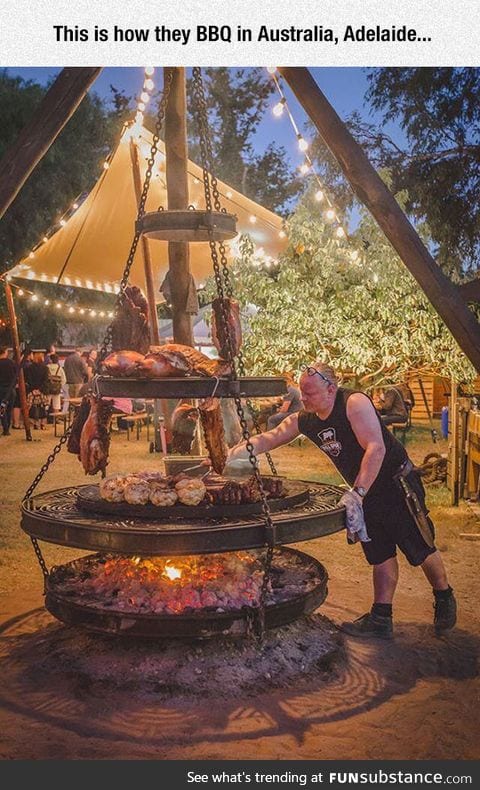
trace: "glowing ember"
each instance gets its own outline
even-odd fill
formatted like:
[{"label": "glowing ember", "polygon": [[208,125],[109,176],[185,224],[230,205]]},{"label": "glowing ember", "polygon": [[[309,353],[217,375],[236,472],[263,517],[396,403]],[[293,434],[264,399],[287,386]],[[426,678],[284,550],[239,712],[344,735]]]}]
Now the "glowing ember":
[{"label": "glowing ember", "polygon": [[263,575],[260,557],[254,552],[234,552],[232,553],[163,558],[159,557],[111,557],[100,559],[90,567],[89,571],[69,578],[62,586],[64,592],[95,601],[100,605],[131,612],[148,612],[174,614],[206,608],[224,611],[258,604]]},{"label": "glowing ember", "polygon": [[178,568],[171,566],[166,566],[165,569],[165,575],[171,580],[179,579],[181,577],[182,573]]}]

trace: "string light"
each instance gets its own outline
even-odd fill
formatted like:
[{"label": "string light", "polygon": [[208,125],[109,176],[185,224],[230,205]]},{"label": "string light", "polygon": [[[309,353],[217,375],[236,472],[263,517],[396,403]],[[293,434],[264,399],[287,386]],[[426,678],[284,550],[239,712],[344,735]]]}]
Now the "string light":
[{"label": "string light", "polygon": [[256,224],[257,220],[257,217],[254,215],[250,215],[249,220],[251,224]]},{"label": "string light", "polygon": [[147,77],[151,77],[154,73],[155,70],[154,67],[145,67],[145,74]]},{"label": "string light", "polygon": [[45,243],[48,241],[48,237],[46,236],[44,236],[42,240],[43,240],[44,244]]},{"label": "string light", "polygon": [[267,71],[270,75],[274,75],[276,73],[277,69],[276,67],[267,67]]},{"label": "string light", "polygon": [[60,226],[64,227],[66,225],[66,221],[63,217],[59,222]]},{"label": "string light", "polygon": [[335,219],[335,211],[331,208],[330,208],[325,212],[325,216],[327,220],[332,221]]},{"label": "string light", "polygon": [[34,303],[35,302],[38,300],[38,296],[36,294],[32,294],[31,299]]},{"label": "string light", "polygon": [[109,162],[107,161],[106,160],[103,164],[103,168],[104,170],[108,170],[110,166]]},{"label": "string light", "polygon": [[140,95],[140,101],[146,104],[147,103],[150,101],[150,95],[145,91],[143,91]]},{"label": "string light", "polygon": [[71,314],[75,312],[75,308],[71,306],[71,308],[70,306],[68,312],[71,313]]},{"label": "string light", "polygon": [[137,103],[137,109],[142,112],[145,110],[145,103],[141,101]]},{"label": "string light", "polygon": [[336,230],[336,236],[339,238],[344,238],[345,236],[345,232],[343,228],[344,227],[339,226]]},{"label": "string light", "polygon": [[279,238],[281,238],[282,239],[286,237],[286,234],[284,230],[280,230],[278,234]]},{"label": "string light", "polygon": [[76,202],[75,201],[72,205],[72,209],[75,210],[77,210],[79,206],[80,205]]},{"label": "string light", "polygon": [[304,153],[308,150],[309,144],[307,140],[299,133],[297,136],[298,142],[298,147],[300,151]]},{"label": "string light", "polygon": [[300,172],[302,175],[306,175],[309,171],[310,170],[310,166],[306,163],[303,163],[300,167]]},{"label": "string light", "polygon": [[45,307],[46,306],[49,306],[50,302],[49,298],[48,300],[47,298],[44,302]]},{"label": "string light", "polygon": [[29,258],[32,259],[36,256],[35,255],[33,251],[32,250],[29,254]]},{"label": "string light", "polygon": [[285,98],[282,98],[281,101],[276,104],[273,109],[273,115],[276,117],[281,117],[283,114],[285,108],[285,104],[286,102]]},{"label": "string light", "polygon": [[152,91],[154,88],[154,83],[152,79],[151,78],[147,78],[144,82],[144,86],[143,86],[146,91]]},{"label": "string light", "polygon": [[322,202],[325,198],[324,192],[322,190],[318,190],[315,194],[315,200],[318,202]]}]

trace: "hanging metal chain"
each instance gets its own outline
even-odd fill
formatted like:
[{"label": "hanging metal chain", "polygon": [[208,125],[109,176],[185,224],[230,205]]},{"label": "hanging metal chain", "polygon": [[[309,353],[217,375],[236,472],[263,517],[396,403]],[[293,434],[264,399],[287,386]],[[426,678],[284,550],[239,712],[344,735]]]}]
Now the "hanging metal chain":
[{"label": "hanging metal chain", "polygon": [[[155,128],[149,157],[147,161],[147,169],[138,208],[137,223],[144,216],[146,203],[152,176],[161,132],[165,118],[165,114],[173,78],[173,72],[169,71],[166,77],[162,97],[159,103],[155,124]],[[124,293],[127,286],[131,270],[142,231],[136,228],[135,232],[120,283],[119,290],[114,308],[115,318],[124,299]],[[99,371],[101,364],[107,355],[111,347],[112,337],[112,322],[107,328],[96,362],[96,370]]]},{"label": "hanging metal chain", "polygon": [[[255,629],[259,640],[263,639],[265,627],[265,608],[270,576],[276,533],[276,529],[271,517],[270,509],[261,479],[258,463],[252,443],[242,403],[240,397],[234,397],[235,404],[251,466],[261,499],[262,514],[265,522],[265,544],[268,548],[263,557],[263,575],[258,608],[252,611],[255,621]],[[208,122],[207,106],[200,67],[193,67],[193,96],[199,127],[200,148],[206,209],[212,212],[212,204],[217,211],[222,211],[221,207],[217,181],[213,173],[213,157]],[[228,286],[230,296],[232,292],[229,280],[225,246],[220,242],[220,261],[218,254],[216,244],[213,238],[213,229],[209,230],[209,242],[217,291],[220,302],[222,328],[226,340],[227,358],[231,366],[231,378],[235,381],[238,377],[235,364],[235,351],[229,324],[225,294]],[[225,282],[225,272],[227,272],[227,278]]]},{"label": "hanging metal chain", "polygon": [[[141,219],[145,213],[145,208],[159,142],[172,81],[173,73],[169,72],[165,83],[162,97],[159,103],[152,143],[148,160],[146,174],[138,209],[137,221]],[[71,434],[73,425],[71,425],[51,452],[27,490],[22,500],[23,504],[30,498],[50,466],[54,461]],[[114,309],[116,315],[124,297],[124,291],[127,286],[136,251],[141,234],[140,230],[136,229],[123,273]],[[112,336],[112,324],[110,324],[106,331],[97,360],[97,371],[110,348]],[[32,537],[31,541],[45,580],[50,576],[39,545],[36,539]]]}]

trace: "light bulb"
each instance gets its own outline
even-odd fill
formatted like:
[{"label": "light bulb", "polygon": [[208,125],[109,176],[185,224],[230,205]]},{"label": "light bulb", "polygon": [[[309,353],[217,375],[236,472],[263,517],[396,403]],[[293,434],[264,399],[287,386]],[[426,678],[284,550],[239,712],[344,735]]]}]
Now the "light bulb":
[{"label": "light bulb", "polygon": [[146,91],[152,91],[154,87],[154,83],[152,79],[149,78],[144,81],[144,86],[143,86]]},{"label": "light bulb", "polygon": [[139,111],[138,111],[135,116],[135,122],[138,124],[142,124],[143,122],[143,113]]},{"label": "light bulb", "polygon": [[151,77],[154,73],[155,70],[154,67],[145,67],[145,71],[144,69],[145,74],[147,77]]},{"label": "light bulb", "polygon": [[276,67],[267,67],[267,72],[272,75],[276,73]]},{"label": "light bulb", "polygon": [[338,238],[342,238],[346,235],[344,230],[342,227],[338,227],[336,230],[336,235]]},{"label": "light bulb", "polygon": [[83,308],[82,307],[79,311],[81,315],[84,315],[85,313],[85,309]]},{"label": "light bulb", "polygon": [[113,318],[114,314],[113,312],[109,312],[108,314],[108,318]]},{"label": "light bulb", "polygon": [[46,243],[48,241],[48,237],[46,236],[43,237],[43,242]]},{"label": "light bulb", "polygon": [[280,230],[278,234],[279,238],[281,238],[282,239],[286,237],[286,234],[284,230]]},{"label": "light bulb", "polygon": [[38,296],[36,294],[32,294],[31,299],[32,301],[36,302],[38,300]]},{"label": "light bulb", "polygon": [[300,151],[303,152],[307,151],[309,146],[308,142],[302,135],[298,135],[298,146]]},{"label": "light bulb", "polygon": [[76,201],[74,204],[73,202],[72,208],[75,210],[77,210],[79,206],[79,205]]},{"label": "light bulb", "polygon": [[306,175],[309,172],[310,168],[308,164],[307,163],[303,163],[300,167],[300,172],[302,175]]},{"label": "light bulb", "polygon": [[334,210],[330,208],[326,211],[325,216],[327,220],[332,221],[335,219],[335,214]]},{"label": "light bulb", "polygon": [[51,303],[50,302],[47,298],[44,302],[44,305],[47,306]]},{"label": "light bulb", "polygon": [[60,226],[64,227],[66,224],[66,220],[62,218],[60,221]]},{"label": "light bulb", "polygon": [[57,302],[55,306],[57,310],[58,309],[61,309],[62,306],[61,303]]},{"label": "light bulb", "polygon": [[150,98],[149,94],[145,91],[143,91],[140,96],[140,100],[141,102],[148,103],[150,99]]},{"label": "light bulb", "polygon": [[106,160],[103,164],[103,168],[104,170],[108,170],[110,166],[110,165]]},{"label": "light bulb", "polygon": [[32,250],[29,254],[29,258],[32,259],[36,256],[35,255],[33,251]]},{"label": "light bulb", "polygon": [[143,101],[139,101],[137,105],[137,110],[143,112],[145,109],[145,104]]},{"label": "light bulb", "polygon": [[250,215],[249,220],[251,224],[255,224],[257,221],[257,219],[255,215]]},{"label": "light bulb", "polygon": [[322,202],[324,199],[324,193],[322,190],[318,190],[315,194],[315,200],[319,202]]},{"label": "light bulb", "polygon": [[71,314],[75,312],[75,308],[71,306],[71,308],[70,306],[68,312]]},{"label": "light bulb", "polygon": [[96,316],[96,312],[95,310],[91,310],[90,313],[91,317],[95,317]]},{"label": "light bulb", "polygon": [[17,292],[19,296],[23,296],[24,294],[24,293],[23,289],[19,288]]},{"label": "light bulb", "polygon": [[283,113],[285,101],[282,99],[281,101],[276,104],[273,108],[273,115],[276,117],[281,117]]},{"label": "light bulb", "polygon": [[227,199],[232,199],[233,195],[231,191],[230,190],[226,192],[226,195]]},{"label": "light bulb", "polygon": [[99,315],[100,317],[104,317],[105,316],[105,312],[104,311],[100,311]]}]

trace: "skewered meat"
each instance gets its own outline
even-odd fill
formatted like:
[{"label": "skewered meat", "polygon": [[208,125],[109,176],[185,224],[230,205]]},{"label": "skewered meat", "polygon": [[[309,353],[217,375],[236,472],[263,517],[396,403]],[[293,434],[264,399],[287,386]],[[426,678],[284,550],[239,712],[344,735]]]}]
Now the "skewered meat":
[{"label": "skewered meat", "polygon": [[94,475],[100,470],[105,477],[105,469],[108,463],[108,457],[110,440],[109,431],[112,413],[112,403],[95,396],[89,396],[90,406],[90,411],[81,431],[80,440],[79,456],[86,474]]},{"label": "skewered meat", "polygon": [[231,369],[229,363],[222,359],[212,360],[202,353],[191,347],[180,344],[172,343],[161,346],[152,346],[148,355],[148,359],[154,356],[162,357],[175,368],[175,375],[182,375],[186,374],[209,377],[230,375]]},{"label": "skewered meat", "polygon": [[172,452],[184,455],[189,455],[193,441],[198,418],[198,412],[197,408],[186,402],[183,401],[178,404],[173,413],[172,418]]},{"label": "skewered meat", "polygon": [[231,298],[223,298],[217,297],[212,302],[212,340],[221,357],[229,358],[229,349],[222,309],[222,302],[226,317],[231,344],[232,352],[235,357],[238,353],[242,343],[242,332],[240,320],[240,310],[239,303],[235,300]]},{"label": "skewered meat", "polygon": [[102,368],[107,374],[115,376],[134,376],[139,374],[139,368],[143,365],[145,357],[136,351],[124,350],[113,352],[106,357],[102,364]]},{"label": "skewered meat", "polygon": [[124,489],[124,497],[126,502],[133,505],[144,505],[149,501],[150,491],[150,486],[147,480],[136,479],[127,484]]},{"label": "skewered meat", "polygon": [[165,488],[165,486],[157,484],[152,484],[150,487],[150,492],[149,497],[152,504],[156,506],[167,506],[167,507],[175,505],[178,499],[178,495],[176,491],[172,489]]},{"label": "skewered meat", "polygon": [[227,459],[227,449],[225,441],[224,429],[219,399],[214,398],[207,398],[200,403],[199,408],[200,418],[204,432],[205,441],[213,469],[219,474],[223,472]]},{"label": "skewered meat", "polygon": [[150,338],[148,315],[148,303],[139,288],[135,286],[127,286],[122,295],[122,300],[117,314],[112,324],[112,346],[113,350],[129,349],[144,354],[149,350]]},{"label": "skewered meat", "polygon": [[83,428],[90,412],[90,400],[88,396],[85,396],[82,401],[72,423],[72,430],[67,442],[67,448],[68,452],[80,456],[80,439]]},{"label": "skewered meat", "polygon": [[206,487],[202,480],[195,478],[189,478],[180,480],[175,487],[180,502],[183,504],[194,506],[199,504],[204,498],[206,493]]}]

